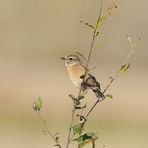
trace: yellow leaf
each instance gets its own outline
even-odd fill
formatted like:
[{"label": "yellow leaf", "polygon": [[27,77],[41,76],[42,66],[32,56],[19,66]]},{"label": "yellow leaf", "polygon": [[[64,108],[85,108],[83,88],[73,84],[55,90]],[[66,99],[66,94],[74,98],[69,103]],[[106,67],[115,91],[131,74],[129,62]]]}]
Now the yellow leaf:
[{"label": "yellow leaf", "polygon": [[98,31],[102,25],[104,21],[106,18],[105,16],[101,16],[100,19],[96,25],[96,32],[94,33],[98,34],[99,31]]},{"label": "yellow leaf", "polygon": [[122,66],[118,74],[118,76],[124,73],[130,66],[130,64],[126,64]]}]

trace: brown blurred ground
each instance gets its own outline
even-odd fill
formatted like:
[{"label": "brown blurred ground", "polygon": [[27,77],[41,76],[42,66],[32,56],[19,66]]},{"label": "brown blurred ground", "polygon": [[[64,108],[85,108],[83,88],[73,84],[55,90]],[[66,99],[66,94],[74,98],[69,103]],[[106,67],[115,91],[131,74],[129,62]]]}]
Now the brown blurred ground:
[{"label": "brown blurred ground", "polygon": [[[32,103],[37,97],[42,96],[44,103],[44,107],[42,113],[52,131],[55,132],[60,131],[60,135],[64,135],[61,139],[65,139],[66,132],[69,123],[71,112],[71,100],[66,96],[70,93],[77,94],[77,89],[73,87],[69,80],[63,63],[59,58],[66,54],[72,53],[77,49],[87,54],[87,49],[89,49],[92,32],[85,26],[79,23],[80,18],[83,17],[89,22],[94,23],[98,13],[99,7],[99,0],[89,1],[91,0],[72,1],[66,0],[62,1],[54,0],[46,0],[42,1],[36,0],[1,0],[0,4],[0,97],[0,147],[7,148],[27,148],[31,148],[50,147],[47,138],[42,133],[42,126],[32,108]],[[97,67],[94,72],[104,88],[108,81],[108,76],[116,71],[123,59],[129,51],[130,47],[128,42],[125,37],[129,35],[135,39],[140,35],[142,39],[143,48],[132,60],[131,69],[118,79],[108,91],[114,95],[114,100],[107,100],[98,105],[88,123],[88,128],[93,131],[97,131],[99,136],[98,147],[105,145],[110,148],[148,148],[148,82],[148,72],[147,29],[148,24],[147,11],[147,6],[148,2],[146,0],[138,1],[130,0],[132,1],[123,0],[125,1],[116,1],[118,8],[116,12],[106,21],[102,28],[100,39],[96,41],[95,49],[92,55],[91,65]],[[95,99],[91,91],[87,101],[89,107]],[[108,0],[104,2],[104,10],[114,1]]]}]

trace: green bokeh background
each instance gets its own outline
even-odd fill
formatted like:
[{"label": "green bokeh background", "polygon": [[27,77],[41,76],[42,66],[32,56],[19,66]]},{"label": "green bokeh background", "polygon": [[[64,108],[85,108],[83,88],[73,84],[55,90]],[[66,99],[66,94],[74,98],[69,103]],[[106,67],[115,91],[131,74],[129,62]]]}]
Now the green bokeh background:
[{"label": "green bokeh background", "polygon": [[[43,98],[44,107],[41,113],[46,120],[49,127],[53,133],[60,132],[62,144],[65,143],[71,115],[71,101],[68,97],[69,93],[77,94],[78,90],[69,81],[63,61],[60,60],[60,57],[75,52],[76,49],[87,55],[92,36],[92,30],[83,25],[79,21],[82,17],[87,21],[93,24],[97,18],[99,10],[99,0],[20,0],[1,0],[0,3],[0,148],[31,148],[52,147],[52,141],[42,133],[43,128],[36,114],[32,109],[32,102],[40,96]],[[97,106],[94,112],[90,117],[86,129],[93,131],[98,133],[99,139],[96,146],[102,148],[103,144],[108,148],[147,148],[148,146],[148,61],[147,28],[148,24],[147,9],[148,2],[145,0],[138,1],[132,0],[119,1],[107,0],[103,2],[103,12],[114,2],[118,4],[118,8],[111,17],[108,18],[101,29],[100,37],[96,41],[95,46],[90,63],[91,67],[96,66],[95,75],[101,83],[103,89],[109,81],[108,77],[116,71],[124,58],[130,50],[130,45],[126,38],[129,34],[134,41],[140,36],[142,40],[143,49],[131,59],[131,68],[114,83],[110,88],[108,92],[113,94],[114,98],[113,100],[108,99]],[[95,100],[94,94],[90,92],[87,101],[88,109]],[[76,144],[71,147],[76,147]]]}]

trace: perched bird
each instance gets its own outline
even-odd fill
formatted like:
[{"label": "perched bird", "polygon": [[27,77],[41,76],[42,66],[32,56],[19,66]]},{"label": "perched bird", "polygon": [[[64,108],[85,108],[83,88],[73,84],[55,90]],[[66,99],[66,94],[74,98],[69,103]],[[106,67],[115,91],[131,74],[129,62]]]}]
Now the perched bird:
[{"label": "perched bird", "polygon": [[[65,65],[66,65],[69,76],[71,81],[77,88],[81,88],[82,86],[83,91],[87,89],[92,89],[92,90],[95,94],[98,99],[103,98],[105,97],[103,93],[101,92],[100,85],[94,76],[88,72],[87,73],[86,73],[87,69],[85,68],[80,59],[79,56],[78,56],[74,54],[70,55],[60,58],[65,61]],[[86,76],[85,76],[85,72],[86,74]],[[84,79],[84,81],[82,80]],[[84,78],[86,79],[83,78],[86,77]]]}]

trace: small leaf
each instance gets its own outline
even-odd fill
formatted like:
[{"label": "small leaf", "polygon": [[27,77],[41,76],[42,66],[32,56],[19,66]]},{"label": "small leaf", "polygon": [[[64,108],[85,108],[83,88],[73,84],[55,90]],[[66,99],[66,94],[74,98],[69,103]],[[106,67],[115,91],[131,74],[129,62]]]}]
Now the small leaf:
[{"label": "small leaf", "polygon": [[122,66],[119,72],[118,76],[124,73],[130,66],[130,64],[126,64]]},{"label": "small leaf", "polygon": [[105,16],[101,16],[100,19],[96,25],[96,33],[95,31],[96,35],[97,35],[99,31],[98,31],[102,25],[104,21],[106,18]]},{"label": "small leaf", "polygon": [[78,148],[81,148],[85,146],[85,145],[90,143],[91,141],[92,145],[92,148],[95,148],[95,142],[98,138],[95,133],[91,132],[93,133],[85,133],[85,134],[80,136],[77,138],[73,139],[73,141],[77,141],[78,143]]},{"label": "small leaf", "polygon": [[79,102],[83,100],[85,97],[84,95],[80,95],[78,98]]},{"label": "small leaf", "polygon": [[76,124],[78,125],[74,125],[72,128],[75,134],[79,134],[80,135],[84,129],[82,128],[80,124]]},{"label": "small leaf", "polygon": [[39,112],[42,107],[42,98],[40,96],[37,100],[38,106],[38,110]]},{"label": "small leaf", "polygon": [[117,7],[117,6],[114,2],[107,10],[107,15],[111,15],[113,12]]},{"label": "small leaf", "polygon": [[79,136],[78,138],[72,139],[74,140],[72,141],[83,142],[83,136]]},{"label": "small leaf", "polygon": [[82,109],[86,108],[86,104],[83,106],[77,106],[81,103],[80,102],[76,102],[77,104],[75,107],[75,109]]},{"label": "small leaf", "polygon": [[80,136],[77,138],[73,139],[73,141],[82,142],[86,141],[87,140],[92,139],[95,135],[96,134],[92,132],[90,133],[85,133],[85,134]]},{"label": "small leaf", "polygon": [[42,100],[40,96],[34,103],[33,101],[33,109],[36,111],[40,111],[40,110],[42,107]]},{"label": "small leaf", "polygon": [[88,94],[88,90],[84,90],[82,93],[83,96],[86,96]]},{"label": "small leaf", "polygon": [[111,99],[113,99],[113,95],[112,94],[108,94],[105,96]]}]

